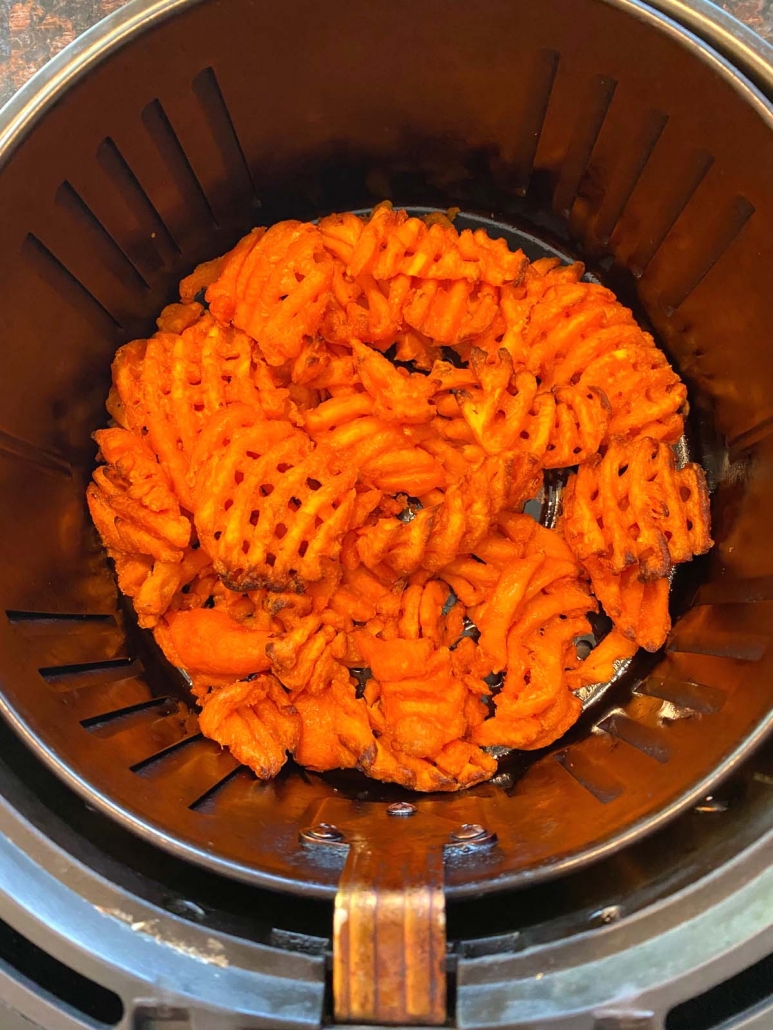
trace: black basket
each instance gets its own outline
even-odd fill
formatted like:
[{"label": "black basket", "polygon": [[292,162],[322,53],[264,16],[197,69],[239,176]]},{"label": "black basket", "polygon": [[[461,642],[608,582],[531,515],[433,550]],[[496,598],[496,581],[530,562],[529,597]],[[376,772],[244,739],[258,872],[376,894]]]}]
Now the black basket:
[{"label": "black basket", "polygon": [[507,767],[498,781],[446,799],[412,798],[419,810],[493,830],[500,845],[483,860],[447,863],[446,887],[452,898],[511,887],[578,866],[654,827],[703,794],[760,740],[772,721],[773,519],[773,352],[769,339],[770,268],[773,257],[773,112],[756,88],[684,29],[632,2],[489,0],[479,3],[364,4],[220,1],[157,6],[144,18],[131,6],[106,37],[84,40],[46,85],[57,103],[39,103],[33,119],[17,102],[0,171],[2,326],[0,389],[0,573],[0,706],[24,740],[73,787],[130,827],[169,851],[250,882],[323,897],[336,889],[343,859],[336,851],[299,847],[299,835],[335,802],[378,818],[399,793],[356,777],[320,777],[290,767],[274,782],[261,784],[200,733],[185,686],[122,609],[83,500],[95,453],[90,434],[103,423],[111,357],[118,344],[152,330],[153,318],[194,263],[224,251],[252,225],[368,206],[386,197],[401,205],[462,209],[468,216],[495,220],[533,245],[580,258],[651,326],[691,389],[691,451],[706,465],[713,490],[714,551],[676,580],[674,629],[663,654],[639,662],[570,735],[547,752]]}]

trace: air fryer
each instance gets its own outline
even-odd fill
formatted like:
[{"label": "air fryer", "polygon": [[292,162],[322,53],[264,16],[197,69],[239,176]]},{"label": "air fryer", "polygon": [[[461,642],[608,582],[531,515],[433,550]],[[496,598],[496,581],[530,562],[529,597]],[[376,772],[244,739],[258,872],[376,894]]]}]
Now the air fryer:
[{"label": "air fryer", "polygon": [[[0,326],[0,706],[20,742],[3,730],[7,867],[17,851],[34,864],[3,876],[6,927],[21,936],[5,958],[23,980],[40,962],[53,978],[36,996],[62,1000],[54,952],[67,940],[67,968],[113,994],[98,1019],[121,1027],[310,1026],[329,1018],[386,1024],[457,1022],[458,1026],[660,1027],[669,996],[639,1005],[642,975],[678,982],[663,963],[724,961],[727,972],[764,955],[770,901],[739,903],[737,892],[769,876],[762,846],[773,819],[762,741],[773,719],[773,545],[773,362],[769,318],[773,212],[773,111],[765,96],[719,54],[668,17],[628,0],[497,0],[395,4],[167,0],[149,8],[134,2],[79,41],[11,105],[1,126]],[[225,251],[254,224],[368,208],[384,198],[417,211],[460,208],[459,225],[482,226],[533,255],[579,258],[649,326],[691,390],[687,445],[709,475],[715,549],[677,574],[672,593],[674,627],[663,653],[641,656],[593,702],[569,734],[544,752],[506,757],[494,781],[453,796],[418,796],[351,774],[314,775],[292,766],[263,784],[200,732],[185,681],[162,657],[120,598],[84,503],[115,348],[152,330],[154,317],[195,263]],[[692,924],[687,895],[703,899],[727,937],[699,961],[708,938],[668,951],[657,936]],[[181,935],[171,964],[160,954],[154,994],[111,939],[115,931],[160,948],[171,928]],[[648,940],[660,949],[644,970],[612,968]],[[739,904],[743,925],[714,912],[721,900]],[[96,882],[131,899],[97,901]],[[59,887],[78,894],[80,920]],[[590,952],[570,951],[584,933]]]}]

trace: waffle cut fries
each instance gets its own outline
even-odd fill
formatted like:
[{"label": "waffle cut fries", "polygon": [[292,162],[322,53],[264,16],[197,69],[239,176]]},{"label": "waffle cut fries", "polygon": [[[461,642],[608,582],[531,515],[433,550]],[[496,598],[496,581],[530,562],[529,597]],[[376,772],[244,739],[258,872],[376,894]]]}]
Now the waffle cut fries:
[{"label": "waffle cut fries", "polygon": [[[314,223],[288,221],[251,231],[230,253],[199,266],[180,285],[180,300],[162,309],[154,335],[118,349],[107,406],[112,424],[94,434],[100,457],[86,499],[123,591],[171,663],[186,671],[201,710],[200,729],[264,779],[273,778],[290,758],[316,774],[343,767],[417,791],[454,791],[488,780],[498,768],[492,748],[538,749],[550,745],[576,721],[581,708],[577,691],[607,679],[640,647],[656,651],[669,633],[669,583],[673,568],[711,547],[706,479],[699,465],[678,463],[672,446],[682,437],[687,390],[653,340],[606,287],[584,280],[584,268],[547,257],[533,262],[482,230],[457,229],[446,214],[416,218],[382,203],[367,217],[337,213]],[[523,508],[540,494],[546,470],[567,470],[562,512],[555,529],[541,526]],[[591,639],[593,615],[603,609],[615,628],[583,659],[577,643]]]}]

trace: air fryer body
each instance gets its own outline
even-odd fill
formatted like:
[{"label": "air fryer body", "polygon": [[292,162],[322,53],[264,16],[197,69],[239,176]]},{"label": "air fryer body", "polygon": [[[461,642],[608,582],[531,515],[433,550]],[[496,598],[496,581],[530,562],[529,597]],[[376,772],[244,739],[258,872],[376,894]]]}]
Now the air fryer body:
[{"label": "air fryer body", "polygon": [[[548,904],[531,884],[561,876],[556,919],[616,910],[590,926],[617,922],[627,882],[640,907],[700,879],[709,867],[665,857],[645,840],[636,845],[652,874],[626,877],[611,855],[692,805],[751,755],[771,722],[773,595],[773,363],[768,316],[773,245],[773,112],[765,97],[712,50],[668,18],[627,0],[484,0],[478,3],[370,4],[213,0],[127,7],[100,35],[88,34],[41,84],[48,101],[27,92],[10,110],[1,144],[0,463],[0,705],[17,735],[67,786],[36,773],[49,792],[62,790],[71,823],[84,798],[96,811],[83,837],[122,842],[111,862],[158,854],[154,883],[184,867],[199,891],[242,891],[254,901],[273,889],[330,903],[347,856],[343,849],[299,845],[299,834],[320,821],[383,835],[384,808],[405,794],[355,776],[309,776],[293,768],[262,785],[199,733],[187,690],[122,604],[83,502],[117,345],[153,330],[154,317],[195,263],[223,252],[253,225],[371,206],[384,198],[402,206],[461,209],[462,215],[531,246],[582,260],[650,326],[690,388],[689,448],[707,469],[713,492],[714,551],[678,575],[673,594],[675,625],[663,654],[640,657],[566,738],[546,752],[505,763],[496,781],[454,797],[413,799],[419,815],[398,825],[417,849],[434,847],[449,825],[480,824],[497,836],[496,848],[452,855],[445,864],[446,894],[464,917],[505,938],[519,922],[512,907]],[[729,863],[769,831],[770,805],[753,774],[732,839],[680,819],[681,846]],[[518,1015],[492,1001],[464,1025],[511,1025]],[[505,907],[480,896],[518,888]],[[598,868],[615,868],[613,889],[598,878]],[[737,941],[756,940],[760,927],[745,928]],[[316,956],[312,981],[324,976],[324,960]],[[277,919],[267,916],[266,947]]]}]

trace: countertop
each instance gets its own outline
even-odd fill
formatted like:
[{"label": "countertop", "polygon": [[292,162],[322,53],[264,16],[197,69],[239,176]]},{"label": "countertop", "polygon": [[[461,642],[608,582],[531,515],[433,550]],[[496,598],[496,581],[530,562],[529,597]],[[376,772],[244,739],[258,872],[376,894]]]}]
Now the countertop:
[{"label": "countertop", "polygon": [[[0,106],[10,98],[34,72],[75,38],[103,17],[122,5],[126,0],[0,0]],[[726,0],[720,5],[726,10],[769,41],[773,43],[773,0]]]}]

